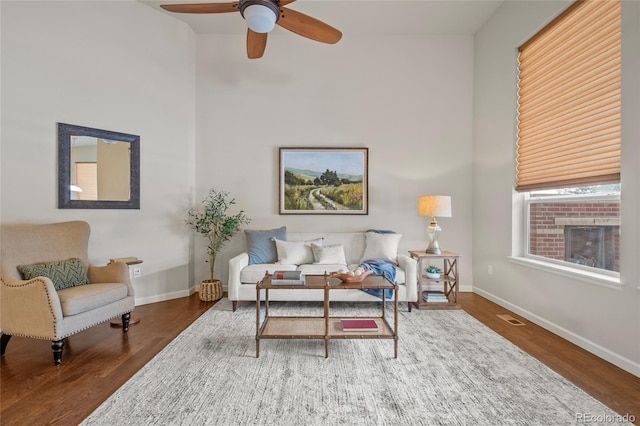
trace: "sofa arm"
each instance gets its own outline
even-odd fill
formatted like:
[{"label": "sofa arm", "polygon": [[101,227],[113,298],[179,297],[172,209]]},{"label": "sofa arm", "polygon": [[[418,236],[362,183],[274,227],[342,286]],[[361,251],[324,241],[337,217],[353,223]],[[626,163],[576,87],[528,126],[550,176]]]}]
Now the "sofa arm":
[{"label": "sofa arm", "polygon": [[405,273],[405,277],[406,297],[408,302],[413,302],[417,301],[417,260],[403,254],[398,254],[398,263],[399,267],[403,269]]},{"label": "sofa arm", "polygon": [[239,289],[241,284],[240,277],[242,269],[248,266],[249,258],[248,253],[242,253],[234,257],[229,260],[229,273],[228,286],[227,291],[229,300],[234,301],[239,301]]},{"label": "sofa arm", "polygon": [[128,288],[128,296],[134,296],[134,290],[130,281],[129,274],[129,270],[127,264],[122,262],[113,262],[103,266],[89,265],[88,272],[88,276],[90,283],[125,283]]},{"label": "sofa arm", "polygon": [[29,280],[16,280],[2,279],[0,285],[0,327],[3,334],[16,335],[53,340],[57,340],[61,337],[56,334],[62,330],[58,326],[63,319],[63,315],[60,300],[51,280],[45,277],[39,277]]}]

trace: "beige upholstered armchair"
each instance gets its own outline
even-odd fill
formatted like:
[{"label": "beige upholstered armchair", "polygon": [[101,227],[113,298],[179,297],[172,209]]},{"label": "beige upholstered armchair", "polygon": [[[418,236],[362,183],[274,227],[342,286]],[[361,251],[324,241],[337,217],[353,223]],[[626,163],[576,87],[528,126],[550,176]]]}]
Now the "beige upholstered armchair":
[{"label": "beige upholstered armchair", "polygon": [[[39,225],[2,225],[0,232],[0,309],[1,353],[3,357],[9,340],[13,335],[52,340],[54,364],[61,364],[64,339],[73,334],[113,318],[122,317],[122,332],[128,332],[130,314],[134,308],[134,291],[130,283],[127,265],[123,263],[111,263],[105,266],[90,265],[88,257],[88,245],[90,230],[88,223],[79,221]],[[49,276],[39,276],[43,269]]]}]

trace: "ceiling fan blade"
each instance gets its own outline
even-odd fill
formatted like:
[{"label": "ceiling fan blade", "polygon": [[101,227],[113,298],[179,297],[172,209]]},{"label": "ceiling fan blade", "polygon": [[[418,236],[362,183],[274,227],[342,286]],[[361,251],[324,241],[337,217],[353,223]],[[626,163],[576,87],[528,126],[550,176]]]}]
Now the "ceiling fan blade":
[{"label": "ceiling fan blade", "polygon": [[255,32],[250,29],[247,29],[247,54],[249,59],[256,59],[262,57],[266,47],[268,33],[259,33]]},{"label": "ceiling fan blade", "polygon": [[333,44],[338,42],[342,38],[342,33],[338,30],[323,22],[297,11],[283,7],[280,18],[276,23],[282,27],[297,34],[310,39],[325,43]]},{"label": "ceiling fan blade", "polygon": [[237,2],[219,3],[203,3],[181,4],[173,4],[161,5],[160,7],[168,11],[178,13],[192,13],[197,14],[216,13],[239,12],[239,3]]}]

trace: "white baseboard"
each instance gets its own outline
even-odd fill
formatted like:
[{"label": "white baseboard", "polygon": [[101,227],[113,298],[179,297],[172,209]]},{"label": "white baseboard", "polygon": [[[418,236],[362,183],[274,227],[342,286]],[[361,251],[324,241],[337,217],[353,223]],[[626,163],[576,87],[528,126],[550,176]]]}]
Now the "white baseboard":
[{"label": "white baseboard", "polygon": [[640,377],[640,364],[618,354],[562,327],[539,316],[479,288],[474,288],[472,291],[482,296],[546,329],[603,359],[639,377]]},{"label": "white baseboard", "polygon": [[137,306],[169,300],[175,299],[183,297],[187,297],[191,295],[195,292],[195,288],[193,286],[191,289],[174,292],[161,294],[147,297],[135,298],[135,305]]}]

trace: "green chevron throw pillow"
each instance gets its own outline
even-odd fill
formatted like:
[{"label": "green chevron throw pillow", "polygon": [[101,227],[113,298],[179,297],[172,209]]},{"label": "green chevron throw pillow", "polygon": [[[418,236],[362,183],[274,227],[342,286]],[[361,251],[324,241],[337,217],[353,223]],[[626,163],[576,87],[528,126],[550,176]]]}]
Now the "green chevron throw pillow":
[{"label": "green chevron throw pillow", "polygon": [[72,259],[27,265],[21,265],[17,267],[25,280],[29,280],[34,278],[43,276],[50,278],[56,290],[87,284],[89,283],[86,267],[80,258],[73,258]]}]

